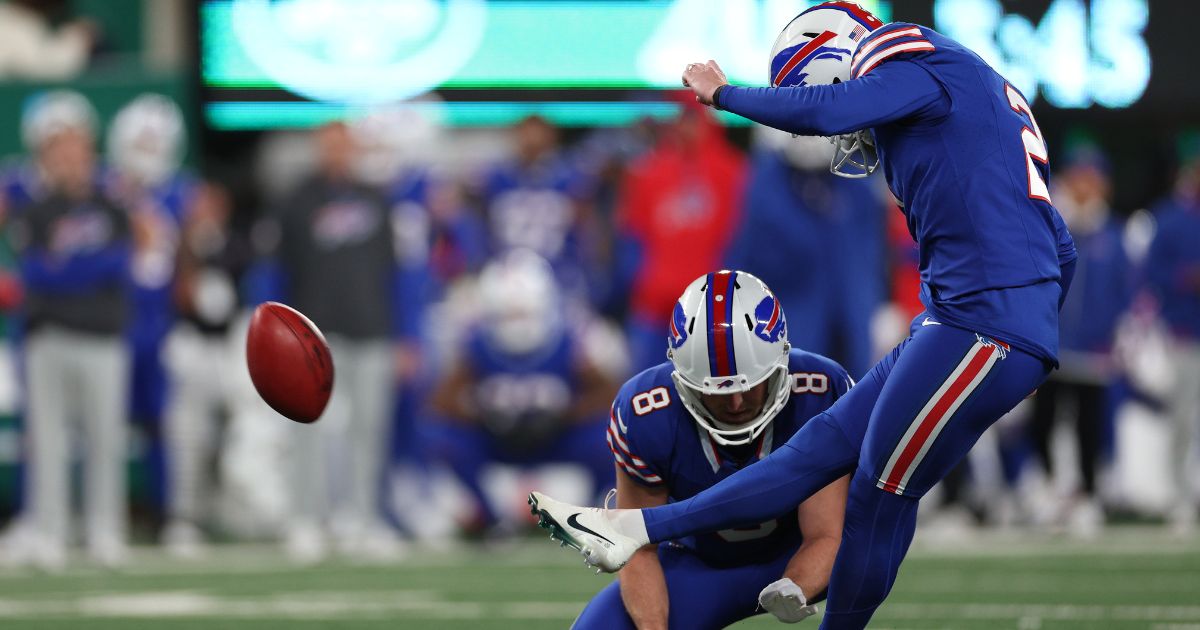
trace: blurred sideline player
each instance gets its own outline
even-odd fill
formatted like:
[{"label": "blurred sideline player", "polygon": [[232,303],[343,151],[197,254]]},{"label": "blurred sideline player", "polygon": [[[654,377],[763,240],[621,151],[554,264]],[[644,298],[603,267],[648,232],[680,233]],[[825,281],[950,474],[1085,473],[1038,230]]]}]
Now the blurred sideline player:
[{"label": "blurred sideline player", "polygon": [[404,307],[396,301],[396,250],[389,205],[381,189],[363,182],[355,170],[361,149],[347,124],[333,121],[313,131],[317,159],[316,168],[288,192],[260,228],[259,248],[267,255],[258,272],[274,281],[263,281],[258,300],[281,299],[309,316],[326,334],[337,370],[337,382],[322,421],[311,426],[288,426],[292,437],[292,469],[290,475],[293,509],[285,541],[288,554],[299,563],[317,562],[327,556],[331,536],[341,551],[367,561],[394,558],[402,551],[399,539],[383,517],[379,493],[387,456],[396,380],[393,343],[398,309]]},{"label": "blurred sideline player", "polygon": [[502,524],[502,511],[490,501],[483,487],[483,469],[492,462],[527,466],[559,462],[581,464],[588,472],[592,485],[589,496],[595,496],[611,477],[611,464],[603,443],[606,410],[617,384],[593,359],[580,332],[582,325],[564,313],[565,302],[549,264],[531,250],[515,249],[489,264],[480,275],[481,322],[464,340],[459,355],[449,364],[445,376],[431,394],[430,407],[437,421],[429,427],[433,456],[445,462],[469,491],[476,503],[478,518],[474,524],[485,532]]},{"label": "blurred sideline player", "polygon": [[126,561],[128,536],[126,485],[129,354],[123,337],[128,321],[128,272],[130,261],[130,232],[127,211],[104,194],[95,149],[95,115],[86,99],[76,93],[50,92],[31,103],[26,113],[35,142],[42,193],[13,216],[9,234],[20,257],[21,276],[26,293],[23,311],[26,390],[25,436],[30,447],[24,523],[30,538],[14,545],[14,561],[27,561],[49,570],[63,567],[71,534],[71,446],[77,427],[85,436],[82,474],[87,551],[93,560],[110,567]]},{"label": "blurred sideline player", "polygon": [[[847,392],[852,383],[846,371],[833,360],[789,346],[787,320],[778,300],[762,282],[749,273],[725,271],[704,275],[690,284],[674,308],[669,326],[667,362],[640,373],[623,386],[612,406],[607,439],[616,462],[617,507],[642,508],[683,501],[741,469],[751,466],[788,440],[805,423]],[[834,482],[803,502],[795,513],[790,509],[756,525],[687,537],[639,549],[615,581],[594,598],[574,624],[575,630],[627,628],[722,628],[760,612],[758,595],[782,621],[795,622],[817,611],[812,605],[785,612],[774,607],[775,594],[799,589],[810,603],[823,597],[839,544],[849,477]],[[729,348],[737,348],[736,366],[727,362]],[[720,376],[732,372],[743,377]]]},{"label": "blurred sideline player", "polygon": [[[128,334],[132,356],[130,418],[152,437],[164,429],[168,436],[165,446],[171,451],[170,428],[161,426],[168,393],[167,372],[162,356],[164,343],[175,321],[172,291],[181,226],[195,195],[196,181],[180,170],[186,145],[185,127],[182,112],[172,100],[159,94],[147,93],[138,96],[120,109],[114,117],[107,134],[107,154],[110,169],[106,177],[106,188],[129,209],[134,239],[134,248],[130,272],[132,283],[132,319]],[[170,469],[172,453],[168,453],[168,518],[175,492],[171,484],[175,475]],[[157,444],[158,440],[151,438],[146,443]]]},{"label": "blurred sideline player", "polygon": [[687,501],[644,510],[586,511],[533,494],[530,501],[559,536],[577,542],[591,562],[615,571],[643,544],[755,522],[799,503],[836,478],[852,472],[843,537],[830,583],[824,628],[863,628],[890,591],[914,533],[919,499],[962,459],[989,426],[1034,391],[1057,364],[1058,314],[1077,260],[1074,244],[1047,191],[1047,149],[1024,96],[967,48],[929,29],[906,23],[887,24],[849,2],[827,2],[807,10],[786,26],[773,48],[771,88],[730,87],[715,62],[689,64],[682,78],[699,100],[794,134],[839,136],[833,169],[862,177],[881,165],[920,248],[922,296],[927,312],[912,323],[911,333],[843,398],[804,426],[788,444],[764,460]]},{"label": "blurred sideline player", "polygon": [[491,252],[496,255],[515,248],[529,248],[549,261],[564,291],[573,296],[588,299],[587,282],[589,241],[584,233],[591,210],[592,182],[563,156],[559,148],[558,129],[545,119],[538,116],[528,116],[512,127],[513,157],[495,165],[484,173],[481,192],[491,238]]},{"label": "blurred sideline player", "polygon": [[250,260],[249,246],[230,226],[231,202],[226,191],[212,184],[202,184],[196,191],[194,202],[183,223],[173,293],[177,319],[163,347],[163,359],[169,372],[171,388],[165,414],[170,470],[169,520],[163,538],[169,552],[182,557],[196,556],[202,549],[203,537],[201,527],[211,525],[213,480],[210,465],[218,447],[218,414],[233,412],[240,353],[230,332],[240,310],[235,278]]},{"label": "blurred sideline player", "polygon": [[1168,517],[1173,530],[1180,535],[1192,535],[1200,518],[1193,453],[1200,413],[1200,248],[1195,245],[1200,242],[1200,132],[1192,132],[1180,140],[1180,163],[1172,194],[1154,204],[1152,209],[1159,224],[1146,263],[1147,287],[1158,303],[1160,317],[1170,330],[1170,346],[1169,359],[1174,378],[1166,393],[1166,408],[1172,422],[1171,452],[1172,474],[1177,493]]}]

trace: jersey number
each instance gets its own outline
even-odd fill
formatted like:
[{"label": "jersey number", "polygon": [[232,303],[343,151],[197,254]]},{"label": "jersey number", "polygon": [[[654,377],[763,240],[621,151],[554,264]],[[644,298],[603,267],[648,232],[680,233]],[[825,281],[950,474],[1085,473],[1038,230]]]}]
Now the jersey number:
[{"label": "jersey number", "polygon": [[717,535],[727,542],[741,542],[763,538],[775,531],[778,526],[777,519],[773,519],[751,527],[727,529],[718,531]]},{"label": "jersey number", "polygon": [[641,416],[651,412],[655,410],[667,407],[670,403],[670,396],[668,390],[664,387],[660,386],[634,396],[631,400],[631,404],[636,415]]},{"label": "jersey number", "polygon": [[824,394],[829,390],[828,377],[822,373],[799,373],[791,373],[792,383],[792,392],[795,394]]},{"label": "jersey number", "polygon": [[1024,114],[1028,119],[1031,126],[1023,126],[1021,134],[1026,152],[1028,172],[1029,197],[1051,203],[1047,185],[1035,164],[1035,159],[1043,165],[1048,164],[1048,151],[1039,127],[1025,98],[1014,88],[1010,84],[1005,84],[1006,95],[1011,108],[1020,114]]}]

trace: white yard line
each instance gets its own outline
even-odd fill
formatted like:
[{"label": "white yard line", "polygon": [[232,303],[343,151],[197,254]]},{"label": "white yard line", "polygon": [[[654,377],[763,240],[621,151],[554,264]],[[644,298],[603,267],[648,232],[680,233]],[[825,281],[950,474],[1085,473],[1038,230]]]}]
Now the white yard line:
[{"label": "white yard line", "polygon": [[226,597],[188,590],[90,594],[76,598],[23,600],[0,597],[0,618],[163,618],[312,619],[335,620],[380,618],[403,619],[459,619],[474,620],[495,618],[539,620],[544,619],[573,619],[583,607],[583,603],[534,601],[506,603],[446,600],[434,591],[334,592],[302,592],[278,594],[262,597]]}]

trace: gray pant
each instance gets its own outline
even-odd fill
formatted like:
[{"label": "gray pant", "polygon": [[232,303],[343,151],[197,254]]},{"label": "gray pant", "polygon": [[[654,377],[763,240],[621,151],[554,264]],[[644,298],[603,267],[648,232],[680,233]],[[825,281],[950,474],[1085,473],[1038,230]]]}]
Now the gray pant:
[{"label": "gray pant", "polygon": [[[388,340],[358,341],[330,335],[329,340],[335,368],[334,390],[328,407],[317,424],[292,426],[292,453],[293,515],[297,522],[314,524],[332,515],[335,509],[349,518],[354,527],[373,527],[379,523],[378,490],[384,471],[385,457],[389,446],[388,433],[393,406],[395,384],[392,346]],[[340,478],[332,474],[333,470],[346,471]]]},{"label": "gray pant", "polygon": [[1173,433],[1172,450],[1176,486],[1179,492],[1181,505],[1192,505],[1195,490],[1188,475],[1191,453],[1196,434],[1196,427],[1200,422],[1200,342],[1182,339],[1175,339],[1170,351],[1176,381],[1169,396],[1169,407],[1174,429]]},{"label": "gray pant", "polygon": [[47,327],[31,334],[26,341],[27,411],[26,423],[30,458],[27,478],[28,524],[44,543],[58,548],[66,545],[70,529],[70,457],[74,422],[82,423],[84,506],[87,544],[91,548],[116,545],[123,546],[127,540],[127,503],[125,473],[127,454],[127,406],[130,364],[129,353],[123,339],[81,333]]},{"label": "gray pant", "polygon": [[165,415],[165,441],[168,449],[169,479],[169,518],[195,523],[203,521],[212,485],[207,465],[216,451],[218,414],[231,406],[230,377],[236,369],[229,340],[224,337],[204,336],[189,325],[180,325],[169,335],[164,351],[165,364],[169,372],[171,387]]}]

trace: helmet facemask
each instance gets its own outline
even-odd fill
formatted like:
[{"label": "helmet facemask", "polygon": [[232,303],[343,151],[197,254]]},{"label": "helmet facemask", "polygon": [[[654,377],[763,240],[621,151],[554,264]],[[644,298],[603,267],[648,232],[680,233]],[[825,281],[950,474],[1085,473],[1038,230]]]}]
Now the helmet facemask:
[{"label": "helmet facemask", "polygon": [[874,172],[879,167],[879,156],[872,137],[868,129],[848,134],[844,134],[829,138],[836,148],[830,166],[830,172],[839,176],[852,179],[865,178]]},{"label": "helmet facemask", "polygon": [[[770,425],[774,418],[789,400],[791,391],[787,368],[786,353],[780,363],[767,373],[766,377],[757,383],[714,391],[714,387],[697,386],[687,382],[677,370],[671,373],[680,399],[698,424],[709,433],[717,443],[726,446],[746,445],[758,438]],[[717,420],[703,403],[702,394],[728,395],[748,391],[764,381],[767,383],[767,390],[761,411],[751,421],[738,425],[731,425]],[[739,375],[734,382],[747,383],[745,377]],[[729,379],[719,379],[725,383]]]}]

